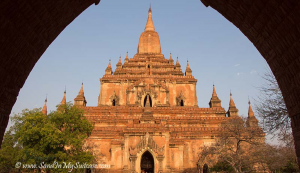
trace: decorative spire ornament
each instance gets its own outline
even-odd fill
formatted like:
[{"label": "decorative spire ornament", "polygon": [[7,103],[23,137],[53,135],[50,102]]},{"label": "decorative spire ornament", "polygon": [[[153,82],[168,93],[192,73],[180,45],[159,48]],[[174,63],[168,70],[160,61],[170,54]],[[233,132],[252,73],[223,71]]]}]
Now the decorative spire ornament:
[{"label": "decorative spire ornament", "polygon": [[45,101],[42,111],[42,113],[45,115],[47,115],[47,95]]}]

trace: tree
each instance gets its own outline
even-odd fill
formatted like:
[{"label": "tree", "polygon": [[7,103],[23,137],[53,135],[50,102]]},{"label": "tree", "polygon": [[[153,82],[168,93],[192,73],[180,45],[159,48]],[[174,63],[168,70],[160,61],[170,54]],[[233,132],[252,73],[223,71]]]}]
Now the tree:
[{"label": "tree", "polygon": [[[81,163],[91,163],[93,159],[93,156],[90,152],[83,149],[84,142],[91,134],[93,126],[84,116],[82,110],[69,103],[65,105],[60,105],[57,111],[53,111],[47,116],[42,113],[40,109],[26,110],[28,109],[23,110],[22,113],[13,116],[11,120],[15,123],[6,134],[3,144],[11,146],[9,147],[3,147],[0,151],[0,156],[4,155],[12,150],[17,152],[18,155],[17,160],[13,160],[9,167],[13,166],[14,168],[17,161],[28,164],[35,164],[40,167],[41,163],[48,164],[52,164],[55,162],[60,163],[65,162],[67,165],[70,161],[72,164]],[[67,172],[67,169],[51,169],[51,172]],[[20,168],[24,171],[28,171],[28,169]],[[13,157],[10,153],[7,157]],[[76,172],[80,170],[74,170],[71,172]],[[46,172],[50,170],[45,168]]]},{"label": "tree", "polygon": [[258,146],[254,154],[253,155],[257,160],[261,160],[261,167],[264,171],[275,172],[289,173],[292,172],[299,172],[299,169],[297,164],[296,157],[294,150],[291,150],[291,148],[284,146],[276,146],[268,144],[266,144]]},{"label": "tree", "polygon": [[235,117],[230,119],[223,122],[221,131],[214,144],[210,146],[206,146],[202,148],[200,155],[201,156],[200,160],[210,160],[211,158],[215,158],[215,161],[209,161],[212,163],[216,163],[213,168],[216,169],[222,169],[226,168],[235,170],[233,172],[241,173],[241,172],[254,170],[254,167],[261,161],[256,159],[252,155],[255,151],[258,146],[264,143],[264,134],[259,127],[250,127],[246,125],[246,120],[239,117]]},{"label": "tree", "polygon": [[291,134],[291,122],[288,113],[287,108],[285,103],[280,89],[275,77],[269,69],[262,77],[266,82],[263,86],[259,87],[260,95],[256,101],[255,108],[257,114],[260,119],[262,119],[261,124],[264,128],[265,131],[278,137],[285,142],[291,142],[289,141],[285,141],[286,138],[290,138]]},{"label": "tree", "polygon": [[[263,158],[268,168],[272,171],[289,172],[294,172],[299,171],[297,164],[296,156],[295,152],[293,136],[292,137],[291,123],[285,103],[280,89],[275,77],[272,72],[269,70],[264,73],[262,77],[266,82],[263,86],[259,87],[260,95],[256,101],[255,108],[256,112],[258,116],[261,120],[261,124],[266,132],[273,135],[273,137],[277,137],[284,145],[273,146],[268,144],[260,148],[260,153],[256,154]],[[264,153],[268,153],[267,155]]]},{"label": "tree", "polygon": [[0,173],[4,173],[11,172],[13,168],[14,168],[16,163],[19,159],[19,155],[22,148],[21,147],[17,142],[15,139],[11,129],[5,133],[1,147],[0,154]]}]

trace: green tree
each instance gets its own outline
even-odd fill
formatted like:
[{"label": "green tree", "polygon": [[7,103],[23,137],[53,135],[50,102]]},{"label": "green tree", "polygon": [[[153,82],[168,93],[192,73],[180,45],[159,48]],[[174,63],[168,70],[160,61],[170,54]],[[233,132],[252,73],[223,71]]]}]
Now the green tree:
[{"label": "green tree", "polygon": [[19,160],[19,156],[22,149],[20,145],[18,145],[18,144],[12,133],[12,128],[5,133],[3,141],[1,146],[0,155],[0,173],[6,173],[12,171],[15,166],[16,162]]},{"label": "green tree", "polygon": [[[83,110],[69,103],[68,104],[59,106],[57,110],[52,112],[46,116],[41,111],[41,109],[25,110],[20,114],[18,114],[12,117],[14,124],[11,128],[10,133],[6,132],[6,135],[14,140],[8,140],[15,145],[12,145],[13,150],[19,151],[18,154],[18,160],[12,160],[12,162],[17,161],[28,164],[35,164],[38,166],[48,164],[52,164],[56,162],[64,166],[64,161],[67,166],[69,163],[76,165],[77,162],[81,164],[86,163],[92,164],[93,156],[90,152],[83,149],[84,142],[91,134],[93,127],[93,125],[83,116]],[[67,172],[67,169],[44,169],[53,172]],[[7,153],[9,148],[2,148],[0,151],[0,157],[2,153]],[[72,173],[80,170],[77,169],[73,169]],[[28,169],[23,169],[21,166],[22,171],[28,171]],[[12,164],[14,168],[16,163],[12,163]],[[22,148],[20,149],[15,147],[17,146]]]}]

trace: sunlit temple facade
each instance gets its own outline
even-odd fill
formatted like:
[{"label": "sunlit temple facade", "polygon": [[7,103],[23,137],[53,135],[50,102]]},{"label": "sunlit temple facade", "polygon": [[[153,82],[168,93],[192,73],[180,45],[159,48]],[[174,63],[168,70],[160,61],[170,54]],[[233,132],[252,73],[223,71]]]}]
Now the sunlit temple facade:
[{"label": "sunlit temple facade", "polygon": [[[74,100],[74,105],[85,109],[85,116],[94,123],[95,127],[88,141],[93,147],[93,153],[98,164],[111,164],[110,172],[135,172],[139,173],[144,172],[150,173],[167,172],[206,172],[205,164],[209,166],[209,163],[202,162],[199,158],[200,147],[206,145],[211,145],[214,141],[220,130],[220,124],[230,118],[240,116],[230,93],[229,109],[226,111],[221,105],[221,101],[218,97],[216,91],[215,86],[212,87],[212,95],[207,108],[199,108],[196,92],[197,79],[194,78],[193,74],[188,62],[184,73],[177,58],[174,62],[171,54],[167,59],[161,52],[161,48],[159,36],[155,30],[152,18],[152,12],[150,7],[148,14],[148,18],[145,29],[142,33],[139,40],[137,52],[132,58],[128,58],[128,52],[123,64],[121,56],[114,72],[110,60],[104,75],[100,80],[101,85],[98,100],[98,106],[92,107],[86,106],[87,102],[84,95],[83,84],[81,87],[79,94]],[[254,115],[249,101],[248,126],[258,126],[258,122]],[[61,104],[66,104],[65,94]],[[43,112],[47,113],[47,109],[43,109]]]}]

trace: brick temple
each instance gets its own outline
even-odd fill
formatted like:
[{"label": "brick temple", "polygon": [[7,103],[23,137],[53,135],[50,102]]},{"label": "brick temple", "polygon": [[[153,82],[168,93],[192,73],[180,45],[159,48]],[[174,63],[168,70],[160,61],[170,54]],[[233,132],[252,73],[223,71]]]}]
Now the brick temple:
[{"label": "brick temple", "polygon": [[[88,141],[92,146],[93,153],[96,157],[97,164],[111,164],[110,171],[119,172],[135,172],[139,173],[144,172],[150,173],[155,172],[206,172],[208,163],[203,162],[199,160],[199,154],[201,146],[213,144],[220,130],[220,124],[230,118],[240,116],[230,93],[229,107],[227,111],[221,106],[221,101],[218,97],[216,91],[215,86],[212,87],[212,95],[207,108],[199,108],[197,99],[196,90],[197,79],[194,78],[193,74],[188,62],[184,73],[178,60],[178,57],[175,63],[170,53],[170,58],[166,58],[161,52],[161,48],[159,36],[155,29],[152,19],[151,7],[148,12],[148,18],[145,29],[140,36],[137,53],[130,59],[127,54],[123,64],[120,56],[114,73],[110,61],[105,71],[105,75],[100,79],[101,86],[98,101],[98,106],[94,107],[86,106],[87,102],[85,98],[82,84],[78,95],[74,100],[74,104],[84,109],[86,117],[96,125]],[[248,122],[249,126],[258,126],[258,122],[253,113],[251,106],[249,101]],[[65,94],[61,104],[66,104]],[[48,111],[44,107],[43,111]]]}]

